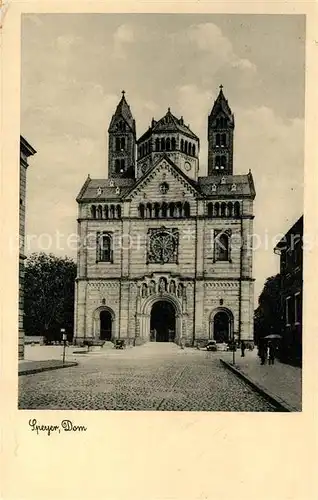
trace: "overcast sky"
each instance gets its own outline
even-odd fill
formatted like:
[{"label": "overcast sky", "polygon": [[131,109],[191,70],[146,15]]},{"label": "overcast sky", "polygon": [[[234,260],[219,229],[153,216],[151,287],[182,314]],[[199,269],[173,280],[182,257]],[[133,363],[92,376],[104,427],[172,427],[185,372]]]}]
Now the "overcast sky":
[{"label": "overcast sky", "polygon": [[[53,244],[47,251],[76,258],[76,251],[66,247],[66,236],[76,232],[77,207],[75,199],[88,174],[93,178],[107,177],[107,128],[123,89],[136,121],[138,137],[148,128],[152,117],[160,119],[170,106],[173,114],[184,117],[185,122],[201,138],[200,173],[205,176],[207,161],[207,118],[222,82],[236,121],[234,156],[234,173],[253,172],[256,190],[254,231],[263,243],[254,256],[254,272],[257,298],[267,277],[278,272],[278,257],[273,254],[274,241],[293,224],[303,212],[304,77],[305,49],[305,16],[269,15],[204,15],[182,14],[169,15],[61,14],[24,15],[22,21],[21,132],[37,151],[28,168],[27,205],[27,235],[34,240],[27,253],[39,250],[48,244],[48,237],[39,238],[43,232],[52,236]],[[58,249],[56,231],[63,233]]]}]

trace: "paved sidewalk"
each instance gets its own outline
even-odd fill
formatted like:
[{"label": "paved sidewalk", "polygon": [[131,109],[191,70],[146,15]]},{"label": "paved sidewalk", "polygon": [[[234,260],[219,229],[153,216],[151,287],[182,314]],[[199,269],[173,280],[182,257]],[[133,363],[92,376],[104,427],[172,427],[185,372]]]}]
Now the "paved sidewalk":
[{"label": "paved sidewalk", "polygon": [[18,375],[27,375],[52,370],[74,366],[78,364],[77,362],[71,362],[67,361],[63,364],[62,360],[58,360],[48,359],[50,360],[27,361],[23,360],[19,361],[18,370]]},{"label": "paved sidewalk", "polygon": [[[302,411],[302,370],[301,368],[282,363],[276,360],[274,365],[262,365],[261,366],[256,347],[253,351],[245,351],[245,357],[241,357],[241,352],[239,349],[235,354],[235,366],[243,375],[247,375],[248,378],[266,392],[275,397],[284,404],[284,401],[291,411]],[[232,365],[233,357],[233,352],[220,352],[220,358]]]}]

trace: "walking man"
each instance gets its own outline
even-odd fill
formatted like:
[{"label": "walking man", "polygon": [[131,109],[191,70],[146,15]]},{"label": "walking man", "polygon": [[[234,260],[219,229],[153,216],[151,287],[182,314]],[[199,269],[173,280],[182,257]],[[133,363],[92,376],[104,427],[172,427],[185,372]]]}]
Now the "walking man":
[{"label": "walking man", "polygon": [[266,361],[267,349],[265,344],[262,340],[259,345],[259,356],[261,361],[261,365],[264,365]]},{"label": "walking man", "polygon": [[272,365],[274,364],[275,356],[275,347],[273,343],[272,342],[269,344],[268,355],[269,361],[269,365],[272,364]]},{"label": "walking man", "polygon": [[246,347],[244,342],[242,339],[241,344],[241,357],[244,357],[245,355],[245,351]]}]

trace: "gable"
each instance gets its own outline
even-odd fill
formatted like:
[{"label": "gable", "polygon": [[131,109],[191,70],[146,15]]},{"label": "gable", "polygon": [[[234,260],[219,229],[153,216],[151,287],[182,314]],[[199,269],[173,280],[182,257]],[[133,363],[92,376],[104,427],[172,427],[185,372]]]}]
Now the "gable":
[{"label": "gable", "polygon": [[145,202],[149,201],[154,202],[165,202],[188,200],[186,201],[194,200],[199,194],[193,182],[185,176],[181,170],[168,158],[164,156],[149,170],[144,175],[130,192],[126,194],[125,198],[129,199],[133,202]]}]

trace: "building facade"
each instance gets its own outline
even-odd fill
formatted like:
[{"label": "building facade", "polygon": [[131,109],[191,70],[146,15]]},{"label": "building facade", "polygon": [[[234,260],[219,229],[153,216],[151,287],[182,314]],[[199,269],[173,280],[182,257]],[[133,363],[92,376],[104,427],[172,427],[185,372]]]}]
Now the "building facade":
[{"label": "building facade", "polygon": [[24,242],[25,238],[25,219],[26,197],[26,177],[28,165],[28,158],[36,153],[32,146],[26,141],[24,137],[20,136],[20,179],[19,202],[19,314],[18,318],[19,332],[18,351],[19,359],[23,359],[24,355],[24,329],[23,325],[24,309],[24,262],[25,258],[24,251],[25,246]]},{"label": "building facade", "polygon": [[252,249],[249,243],[253,230],[253,203],[255,192],[252,174],[237,175],[233,172],[234,117],[221,88],[208,119],[208,176],[200,176],[199,163],[200,141],[183,119],[173,115],[170,108],[161,120],[152,120],[148,129],[137,141],[135,122],[124,93],[111,120],[109,130],[108,179],[92,179],[88,176],[78,196],[78,232],[80,243],[78,251],[78,273],[76,281],[75,328],[75,341],[79,343],[86,339],[108,341],[120,338],[135,344],[150,341],[173,341],[179,343],[182,338],[188,346],[214,339],[219,342],[235,339],[253,340],[253,302]]},{"label": "building facade", "polygon": [[290,362],[298,365],[302,365],[302,306],[303,284],[303,216],[301,216],[276,246],[274,252],[280,255],[280,284],[281,302],[282,324],[282,339],[280,347],[280,358],[284,361]]}]

